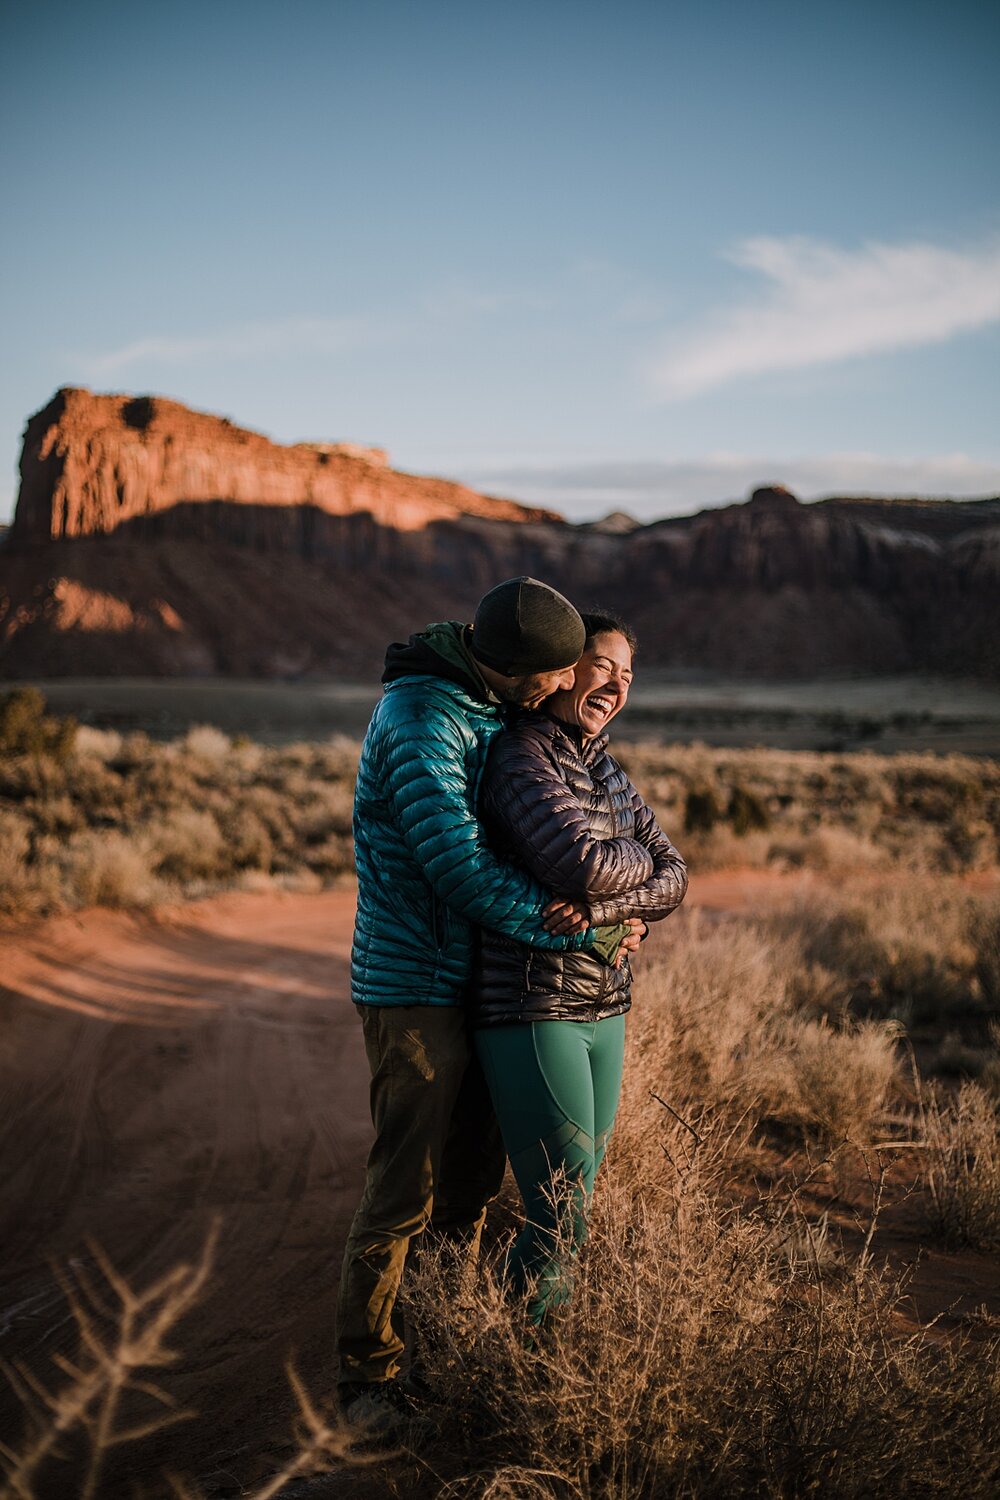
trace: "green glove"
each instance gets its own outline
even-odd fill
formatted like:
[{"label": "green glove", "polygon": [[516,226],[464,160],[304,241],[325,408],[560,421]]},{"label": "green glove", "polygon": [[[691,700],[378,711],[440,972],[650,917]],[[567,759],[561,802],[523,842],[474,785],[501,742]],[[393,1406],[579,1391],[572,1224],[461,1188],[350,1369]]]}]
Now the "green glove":
[{"label": "green glove", "polygon": [[602,926],[595,929],[595,939],[587,951],[595,954],[606,964],[610,967],[614,967],[622,940],[631,930],[626,924],[619,924],[614,926]]}]

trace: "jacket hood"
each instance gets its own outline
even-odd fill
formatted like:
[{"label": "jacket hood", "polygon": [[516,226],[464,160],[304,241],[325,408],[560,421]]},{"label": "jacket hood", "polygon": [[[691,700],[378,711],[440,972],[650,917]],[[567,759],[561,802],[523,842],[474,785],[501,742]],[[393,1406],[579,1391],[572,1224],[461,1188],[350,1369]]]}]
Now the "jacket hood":
[{"label": "jacket hood", "polygon": [[440,677],[458,684],[477,700],[494,703],[499,701],[482,677],[469,646],[470,631],[468,626],[454,620],[430,624],[424,631],[410,636],[408,643],[393,643],[388,647],[381,682],[387,684],[405,676],[426,675]]}]

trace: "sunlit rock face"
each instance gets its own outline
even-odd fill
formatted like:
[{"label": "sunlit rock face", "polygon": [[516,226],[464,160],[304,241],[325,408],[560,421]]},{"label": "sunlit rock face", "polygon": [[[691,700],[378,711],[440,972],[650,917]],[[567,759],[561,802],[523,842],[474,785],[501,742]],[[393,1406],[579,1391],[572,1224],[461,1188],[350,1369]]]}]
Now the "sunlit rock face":
[{"label": "sunlit rock face", "polygon": [[547,511],[392,469],[385,451],[345,442],[280,445],[223,419],[154,396],[102,395],[68,387],[28,421],[21,463],[22,482],[14,524],[0,547],[0,669],[6,676],[231,674],[245,676],[371,676],[386,644],[437,618],[470,618],[480,595],[503,578],[527,573],[550,580],[582,606],[616,609],[639,630],[642,666],[770,678],[917,670],[1000,677],[996,602],[1000,580],[1000,500],[972,502],[835,499],[805,506],[780,485],[757,489],[746,503],[644,525],[621,513],[579,527]]},{"label": "sunlit rock face", "polygon": [[[226,514],[234,540],[241,527],[235,516],[242,515],[243,540],[255,542],[250,507],[295,511],[307,505],[334,517],[366,512],[378,523],[409,531],[461,514],[516,521],[540,520],[555,514],[483,496],[454,483],[400,474],[390,468],[385,450],[348,443],[301,443],[285,447],[221,418],[155,396],[97,395],[80,388],[64,388],[27,424],[21,463],[21,484],[14,529],[18,540],[111,534],[125,522],[165,513],[178,506],[227,504],[244,509]],[[294,519],[286,528],[289,539],[296,538]]]}]

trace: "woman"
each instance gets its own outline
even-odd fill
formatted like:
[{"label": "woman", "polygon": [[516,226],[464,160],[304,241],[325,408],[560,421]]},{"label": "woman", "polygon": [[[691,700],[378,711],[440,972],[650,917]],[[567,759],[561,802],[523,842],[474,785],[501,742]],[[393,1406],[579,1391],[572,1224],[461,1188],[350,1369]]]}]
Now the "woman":
[{"label": "woman", "polygon": [[[573,1186],[572,1237],[578,1247],[586,1236],[586,1208],[612,1129],[620,1090],[626,1013],[629,1008],[631,976],[627,956],[616,969],[587,952],[549,953],[482,931],[480,963],[472,1011],[476,1048],[487,1078],[513,1170],[524,1200],[525,1224],[508,1257],[507,1274],[518,1293],[532,1287],[528,1316],[537,1323],[570,1292],[557,1252],[559,1193],[553,1187],[563,1175]],[[583,614],[588,639],[571,688],[554,694],[539,709],[521,714],[493,744],[484,779],[482,817],[501,855],[525,867],[559,899],[555,910],[566,924],[581,916],[595,926],[663,918],[682,901],[688,883],[685,864],[607,747],[606,725],[624,708],[631,683],[635,639],[628,627],[611,614]]]}]

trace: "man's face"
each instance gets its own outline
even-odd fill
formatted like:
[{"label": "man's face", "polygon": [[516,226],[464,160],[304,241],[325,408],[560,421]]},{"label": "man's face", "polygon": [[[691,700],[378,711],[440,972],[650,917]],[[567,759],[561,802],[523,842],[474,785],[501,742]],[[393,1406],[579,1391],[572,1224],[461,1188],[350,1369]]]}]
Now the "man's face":
[{"label": "man's face", "polygon": [[574,681],[574,664],[560,670],[517,677],[503,677],[496,691],[504,701],[526,708],[536,708],[554,692],[572,688]]}]

